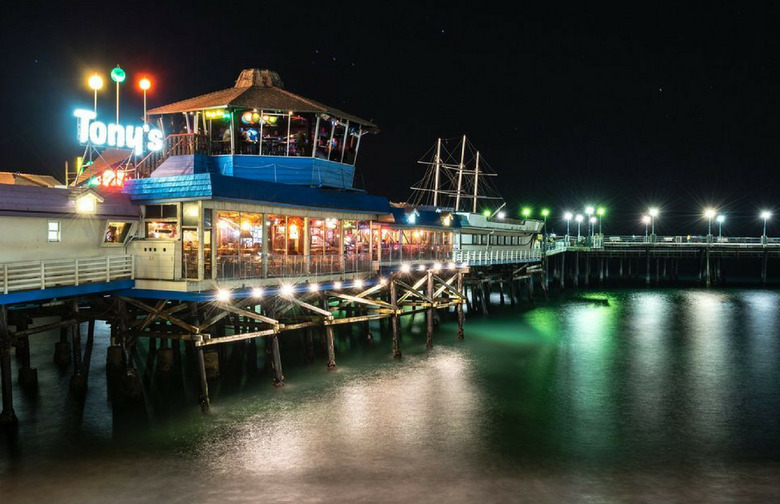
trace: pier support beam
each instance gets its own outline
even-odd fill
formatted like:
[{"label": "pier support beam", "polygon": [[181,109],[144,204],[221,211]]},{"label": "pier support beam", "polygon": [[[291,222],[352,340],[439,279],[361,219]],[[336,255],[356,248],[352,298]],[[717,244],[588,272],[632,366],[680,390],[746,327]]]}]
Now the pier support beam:
[{"label": "pier support beam", "polygon": [[[31,359],[30,352],[29,337],[26,335],[17,338],[16,354],[19,361],[18,380],[21,386],[28,390],[34,390],[38,384],[38,378],[37,369],[31,368]],[[17,332],[26,331],[28,327],[28,321],[25,315],[21,314],[16,324]]]},{"label": "pier support beam", "polygon": [[[458,325],[458,329],[457,336],[458,340],[463,340],[464,338],[463,323],[464,319],[463,308],[463,302],[459,302],[456,308]],[[457,275],[457,290],[465,297],[464,287],[463,286],[463,273],[459,271]]]},{"label": "pier support beam", "polygon": [[13,406],[11,370],[11,341],[8,327],[7,312],[6,308],[3,304],[0,308],[0,386],[2,393],[2,410],[0,413],[0,425],[12,425],[18,423]]},{"label": "pier support beam", "polygon": [[[199,345],[195,347],[195,362],[198,370],[200,387],[198,400],[202,413],[208,413],[210,409],[210,404],[206,368],[203,347]],[[197,305],[196,301],[189,304],[191,320],[194,326],[198,327],[200,325]]]},{"label": "pier support beam", "polygon": [[[334,332],[332,325],[325,325],[326,344],[328,357],[327,366],[328,370],[332,370],[336,368]],[[327,295],[323,295],[322,300],[322,306],[324,310],[328,311],[329,308]]]},{"label": "pier support beam", "polygon": [[389,287],[390,293],[390,304],[394,307],[394,312],[391,318],[391,322],[393,343],[393,357],[399,359],[403,356],[400,347],[400,330],[399,323],[398,304],[397,287],[394,279],[391,278]]},{"label": "pier support beam", "polygon": [[[433,298],[434,292],[434,280],[432,271],[427,271],[427,288],[426,292],[427,296],[431,301],[431,305],[427,311],[427,327],[426,348],[430,350],[433,346],[434,314],[435,310]],[[501,284],[502,302],[503,305],[503,281]]]}]

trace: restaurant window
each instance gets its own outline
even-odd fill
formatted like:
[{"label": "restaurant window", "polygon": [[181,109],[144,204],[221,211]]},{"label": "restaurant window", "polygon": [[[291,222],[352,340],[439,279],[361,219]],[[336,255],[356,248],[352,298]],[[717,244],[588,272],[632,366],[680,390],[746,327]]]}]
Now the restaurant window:
[{"label": "restaurant window", "polygon": [[126,239],[132,225],[130,222],[108,221],[104,237],[104,244],[122,244]]},{"label": "restaurant window", "polygon": [[311,255],[334,255],[339,253],[340,235],[340,228],[341,222],[336,218],[318,219],[311,218],[310,223],[310,247]]},{"label": "restaurant window", "polygon": [[182,208],[182,226],[196,227],[199,223],[199,210],[197,202],[191,202],[187,203],[183,203]]},{"label": "restaurant window", "polygon": [[312,115],[294,114],[290,117],[290,156],[311,156],[311,148],[312,144],[311,137],[311,131],[313,127],[312,121],[313,119]]},{"label": "restaurant window", "polygon": [[61,242],[61,222],[57,220],[48,220],[47,236],[48,242]]},{"label": "restaurant window", "polygon": [[331,140],[331,134],[335,120],[331,118],[326,114],[321,114],[319,122],[319,127],[315,134],[316,158],[328,159],[329,155],[329,147]]},{"label": "restaurant window", "polygon": [[145,210],[145,217],[148,219],[176,219],[177,215],[177,204],[164,204],[162,205],[146,205]]},{"label": "restaurant window", "polygon": [[148,239],[175,239],[178,237],[177,226],[176,222],[150,221],[145,223],[145,237]]}]

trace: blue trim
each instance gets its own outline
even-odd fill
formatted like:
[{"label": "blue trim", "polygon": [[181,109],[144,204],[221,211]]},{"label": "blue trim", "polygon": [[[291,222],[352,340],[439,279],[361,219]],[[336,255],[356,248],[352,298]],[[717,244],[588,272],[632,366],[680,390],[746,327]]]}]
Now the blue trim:
[{"label": "blue trim", "polygon": [[390,206],[387,198],[354,191],[332,190],[263,181],[206,173],[197,174],[128,180],[124,189],[134,203],[141,204],[153,201],[178,201],[186,199],[223,200],[297,207],[309,207],[377,214],[386,214],[390,212]]},{"label": "blue trim", "polygon": [[120,280],[116,281],[95,283],[89,283],[77,286],[58,287],[9,293],[10,294],[0,294],[0,305],[13,304],[25,302],[47,300],[58,298],[70,297],[105,292],[114,291],[122,289],[132,289],[135,284],[135,280]]}]

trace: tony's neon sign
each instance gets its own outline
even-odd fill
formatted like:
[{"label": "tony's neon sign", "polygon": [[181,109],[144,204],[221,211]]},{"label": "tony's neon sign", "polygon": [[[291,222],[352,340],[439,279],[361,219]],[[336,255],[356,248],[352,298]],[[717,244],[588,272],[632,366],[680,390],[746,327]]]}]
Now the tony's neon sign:
[{"label": "tony's neon sign", "polygon": [[112,123],[108,124],[96,120],[96,115],[94,111],[83,109],[74,110],[74,116],[78,118],[77,125],[77,134],[80,144],[90,144],[98,146],[108,146],[120,148],[133,148],[135,155],[143,154],[144,147],[150,151],[158,151],[162,149],[163,143],[163,134],[160,129],[152,128],[147,124],[140,126],[124,126]]}]

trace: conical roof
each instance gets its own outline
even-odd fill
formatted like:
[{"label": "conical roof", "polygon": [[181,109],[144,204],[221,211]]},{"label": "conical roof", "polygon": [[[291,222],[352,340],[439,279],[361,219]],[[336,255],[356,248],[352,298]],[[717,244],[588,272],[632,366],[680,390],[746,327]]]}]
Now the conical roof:
[{"label": "conical roof", "polygon": [[205,94],[149,110],[147,114],[156,115],[191,112],[207,109],[225,108],[256,109],[319,113],[325,114],[360,124],[367,128],[377,130],[376,125],[369,121],[352,115],[307,98],[302,97],[284,89],[283,81],[277,72],[265,69],[244,69],[237,78],[233,87]]}]

